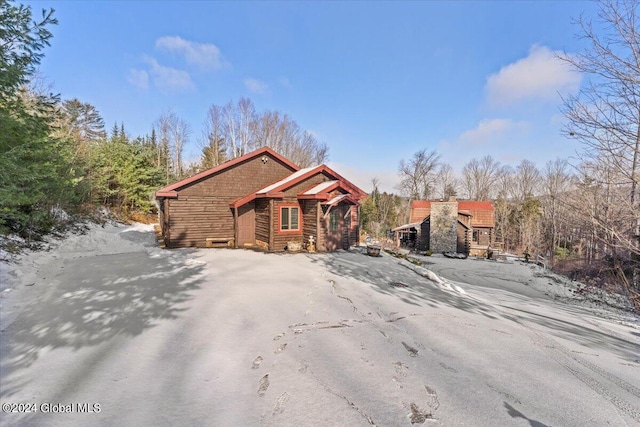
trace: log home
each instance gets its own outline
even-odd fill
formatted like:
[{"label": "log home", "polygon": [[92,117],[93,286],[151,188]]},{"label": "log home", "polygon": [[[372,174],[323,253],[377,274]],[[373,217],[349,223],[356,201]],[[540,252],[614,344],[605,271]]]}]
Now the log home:
[{"label": "log home", "polygon": [[365,192],[325,165],[302,169],[269,148],[265,147],[160,189],[156,193],[163,239],[167,247],[236,247],[257,246],[270,251],[281,251],[307,245],[311,241],[320,252],[346,248],[359,242],[359,201],[366,196]]},{"label": "log home", "polygon": [[409,245],[423,251],[429,250],[433,252],[455,252],[481,256],[485,256],[494,243],[495,216],[493,202],[489,201],[481,201],[457,200],[453,197],[447,201],[437,200],[418,200],[411,203],[410,223],[393,229],[397,236],[403,236]]}]

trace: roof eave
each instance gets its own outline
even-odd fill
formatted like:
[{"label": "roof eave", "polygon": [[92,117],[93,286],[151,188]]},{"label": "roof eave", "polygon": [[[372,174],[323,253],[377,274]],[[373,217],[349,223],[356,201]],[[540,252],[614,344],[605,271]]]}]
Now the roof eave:
[{"label": "roof eave", "polygon": [[158,198],[176,198],[178,197],[178,193],[175,191],[167,191],[159,190],[155,193],[157,199]]},{"label": "roof eave", "polygon": [[313,194],[309,195],[301,194],[297,196],[298,199],[303,200],[327,200],[329,199],[329,195],[325,193],[321,193],[319,194]]}]

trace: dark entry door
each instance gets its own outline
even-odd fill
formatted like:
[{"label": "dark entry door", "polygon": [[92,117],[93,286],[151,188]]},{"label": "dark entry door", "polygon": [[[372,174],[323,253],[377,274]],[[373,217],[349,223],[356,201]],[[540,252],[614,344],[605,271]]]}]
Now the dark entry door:
[{"label": "dark entry door", "polygon": [[339,204],[330,208],[329,214],[325,216],[326,226],[326,232],[325,245],[327,251],[334,251],[338,249],[344,249],[345,241],[344,206]]},{"label": "dark entry door", "polygon": [[255,244],[255,216],[254,201],[243,206],[238,209],[238,246],[241,246],[245,244]]}]

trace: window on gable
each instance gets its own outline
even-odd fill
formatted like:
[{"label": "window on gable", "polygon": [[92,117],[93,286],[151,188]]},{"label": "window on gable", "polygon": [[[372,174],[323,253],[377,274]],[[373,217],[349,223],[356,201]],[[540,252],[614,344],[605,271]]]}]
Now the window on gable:
[{"label": "window on gable", "polygon": [[300,217],[299,219],[300,212],[299,207],[280,207],[280,231],[295,231],[300,230]]}]

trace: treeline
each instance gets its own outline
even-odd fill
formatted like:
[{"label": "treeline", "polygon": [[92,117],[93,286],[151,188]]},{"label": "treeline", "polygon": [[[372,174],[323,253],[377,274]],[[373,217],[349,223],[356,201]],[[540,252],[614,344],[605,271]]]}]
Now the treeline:
[{"label": "treeline", "polygon": [[[55,229],[75,214],[83,213],[92,214],[95,206],[106,206],[124,214],[135,211],[148,212],[153,208],[151,197],[153,190],[163,183],[163,176],[155,160],[156,149],[152,138],[128,138],[123,125],[116,127],[108,137],[102,119],[94,106],[75,100],[61,101],[59,96],[50,92],[35,75],[35,70],[43,56],[43,49],[48,46],[52,35],[48,28],[57,23],[52,10],[44,11],[40,20],[34,21],[30,7],[0,1],[0,155],[0,235],[13,234],[31,241]],[[5,246],[6,240],[1,238],[0,243]]]},{"label": "treeline", "polygon": [[[548,162],[541,171],[530,160],[523,160],[515,168],[501,163],[490,156],[472,160],[465,164],[460,174],[456,173],[450,164],[440,162],[440,156],[434,151],[420,150],[408,160],[402,160],[399,165],[400,183],[398,187],[399,195],[380,193],[377,180],[374,178],[372,196],[363,205],[364,230],[380,238],[390,229],[409,221],[411,202],[415,200],[446,200],[452,196],[463,200],[494,200],[497,241],[505,251],[521,252],[525,249],[552,258],[556,255],[559,235],[563,230],[559,225],[559,198],[567,196],[572,180],[568,161],[560,159]],[[550,235],[550,244],[544,237]],[[547,218],[552,222],[547,224]]]},{"label": "treeline", "polygon": [[287,115],[274,110],[257,112],[253,103],[249,98],[241,98],[236,102],[231,101],[224,105],[212,105],[207,112],[200,136],[195,138],[200,150],[200,157],[195,160],[185,160],[185,152],[192,147],[194,137],[192,129],[188,122],[170,110],[162,114],[154,121],[150,139],[156,141],[158,166],[164,169],[167,183],[215,166],[264,146],[269,147],[301,167],[306,167],[320,164],[328,160],[328,146],[320,141],[310,132],[302,129],[298,123]]},{"label": "treeline", "polygon": [[36,239],[61,225],[64,219],[77,214],[91,214],[103,206],[122,217],[154,212],[153,192],[160,187],[244,154],[265,144],[303,167],[324,162],[328,156],[328,147],[309,132],[304,130],[289,116],[276,111],[257,112],[251,100],[246,98],[221,106],[213,105],[208,112],[199,141],[200,155],[195,159],[185,158],[185,153],[192,152],[193,136],[189,123],[172,112],[163,113],[152,125],[150,135],[132,137],[121,122],[107,132],[104,121],[95,106],[77,99],[63,100],[42,85],[35,71],[52,36],[48,28],[57,23],[52,10],[45,10],[40,20],[33,21],[31,8],[0,0],[0,246],[6,246],[2,236],[13,234],[31,240]]},{"label": "treeline", "polygon": [[530,160],[523,160],[515,167],[502,164],[491,156],[470,160],[457,175],[451,166],[440,162],[438,153],[421,150],[410,159],[401,161],[399,168],[400,178],[399,195],[379,191],[377,178],[372,181],[373,190],[361,209],[363,232],[379,238],[385,237],[390,229],[409,222],[411,201],[423,199],[447,199],[451,196],[461,199],[494,201],[496,244],[502,251],[521,254],[526,250],[534,257],[541,256],[544,261],[562,272],[582,278],[588,277],[595,283],[622,284],[638,303],[638,287],[635,274],[640,266],[640,253],[638,249],[639,221],[640,214],[637,201],[632,195],[636,190],[626,173],[620,171],[603,158],[597,162],[585,160],[574,166],[564,159],[549,161],[540,169]]},{"label": "treeline", "polygon": [[579,35],[588,45],[583,53],[561,55],[559,59],[581,73],[584,79],[581,91],[566,98],[562,108],[567,121],[562,134],[581,143],[577,159],[571,165],[564,158],[550,161],[540,169],[532,162],[523,159],[515,168],[501,164],[490,156],[472,160],[465,165],[458,176],[450,165],[440,163],[440,156],[434,151],[421,150],[399,164],[401,182],[398,189],[403,198],[385,194],[377,194],[362,208],[367,232],[376,234],[408,221],[410,201],[419,199],[446,198],[455,194],[459,198],[494,201],[497,239],[505,251],[521,252],[526,249],[535,255],[542,255],[557,267],[576,275],[588,276],[593,282],[622,284],[640,312],[640,84],[640,58],[637,54],[640,43],[639,1],[618,2],[602,1],[596,20],[578,19]]}]

